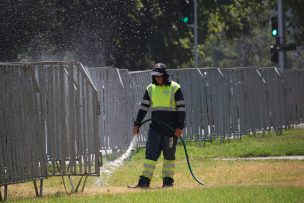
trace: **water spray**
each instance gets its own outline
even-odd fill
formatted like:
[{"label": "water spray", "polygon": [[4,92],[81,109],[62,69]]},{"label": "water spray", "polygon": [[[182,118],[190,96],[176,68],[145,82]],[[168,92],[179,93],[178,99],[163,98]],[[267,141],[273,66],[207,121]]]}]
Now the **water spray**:
[{"label": "water spray", "polygon": [[[131,142],[131,143],[125,153],[123,154],[117,159],[113,161],[105,163],[100,172],[101,176],[103,177],[103,181],[107,182],[106,181],[107,177],[109,178],[116,169],[123,165],[124,161],[129,159],[131,156],[136,150],[138,142],[138,140],[136,136],[134,136]],[[99,180],[97,183],[99,185],[101,184]]]},{"label": "water spray", "polygon": [[[188,154],[185,142],[181,136],[180,138],[181,142],[182,142],[185,154],[188,167],[191,174],[195,181],[201,185],[205,185],[204,184],[202,181],[198,180],[194,173],[193,172],[192,167],[191,169],[191,165],[190,163]],[[175,128],[174,130],[171,126],[164,122],[156,119],[147,119],[140,123],[139,128],[144,124],[147,122],[152,121],[156,121],[160,123],[168,128],[174,132],[175,132]]]}]

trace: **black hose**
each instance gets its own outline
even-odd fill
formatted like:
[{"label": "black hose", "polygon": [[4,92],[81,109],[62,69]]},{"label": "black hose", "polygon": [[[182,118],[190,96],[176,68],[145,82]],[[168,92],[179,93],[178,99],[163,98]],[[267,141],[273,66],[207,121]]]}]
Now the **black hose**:
[{"label": "black hose", "polygon": [[[188,153],[186,147],[186,145],[182,137],[180,137],[181,141],[183,145],[184,150],[187,162],[188,167],[190,172],[192,176],[195,180],[197,182],[201,185],[203,185],[205,184],[201,181],[197,179],[192,170],[191,165],[189,159]],[[167,127],[174,132],[175,132],[175,128],[174,130],[171,126],[164,122],[156,119],[147,119],[140,123],[139,128],[144,124],[149,121],[156,121]]]}]

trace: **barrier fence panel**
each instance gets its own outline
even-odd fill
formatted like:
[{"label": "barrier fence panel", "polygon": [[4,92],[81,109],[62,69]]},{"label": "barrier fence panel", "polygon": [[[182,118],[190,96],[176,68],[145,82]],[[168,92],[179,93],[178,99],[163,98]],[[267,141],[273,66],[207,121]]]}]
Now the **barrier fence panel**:
[{"label": "barrier fence panel", "polygon": [[[151,71],[138,71],[134,72],[129,72],[134,96],[134,103],[130,106],[134,105],[132,109],[133,109],[132,116],[133,114],[132,121],[132,125],[128,127],[131,129],[133,125],[133,121],[135,121],[137,114],[137,112],[139,108],[143,98],[146,87],[152,82],[150,74]],[[148,132],[148,124],[145,125],[140,128],[140,134],[138,142],[140,146],[145,144]],[[146,118],[150,118],[151,114],[151,111],[149,111],[146,116]]]},{"label": "barrier fence panel", "polygon": [[45,178],[54,175],[99,175],[100,166],[98,116],[99,108],[98,109],[97,91],[85,68],[80,63],[73,63],[69,64],[62,62],[40,62],[38,63],[8,63],[0,64],[0,89],[1,93],[0,102],[0,185],[5,185]]},{"label": "barrier fence panel", "polygon": [[133,114],[134,110],[132,107],[135,101],[133,95],[132,85],[129,74],[127,70],[120,70],[112,68],[89,68],[90,73],[94,81],[95,81],[98,92],[98,96],[101,103],[101,118],[99,122],[99,125],[101,129],[101,141],[100,145],[102,150],[109,150],[122,149],[127,146],[130,142],[132,138],[132,131],[131,127],[133,123]]},{"label": "barrier fence panel", "polygon": [[46,115],[47,143],[47,158],[52,167],[49,171],[49,175],[99,175],[99,144],[98,115],[99,111],[98,104],[97,91],[84,68],[81,64],[50,63],[44,69],[47,80],[44,81],[45,89],[44,93],[46,112],[50,112]]},{"label": "barrier fence panel", "polygon": [[276,68],[261,68],[260,72],[262,76],[266,81],[266,95],[267,101],[266,101],[268,109],[268,119],[267,124],[268,122],[268,129],[269,128],[273,127],[275,130],[279,130],[284,125],[282,122],[282,118],[281,111],[283,111],[282,100],[283,100],[282,93],[282,89],[280,86],[281,82],[281,75]]},{"label": "barrier fence panel", "polygon": [[45,124],[42,115],[43,109],[41,103],[41,93],[37,81],[34,67],[29,65],[11,65],[0,65],[0,90],[1,94],[0,101],[0,146],[0,185],[6,185],[35,179],[46,178],[47,174],[46,156],[44,155],[45,149],[45,139],[43,136]]},{"label": "barrier fence panel", "polygon": [[304,93],[303,89],[304,83],[303,81],[304,73],[303,71],[287,71],[283,73],[283,78],[285,82],[286,100],[285,105],[287,121],[291,124],[296,124],[302,122],[304,110],[303,108],[304,106]]}]

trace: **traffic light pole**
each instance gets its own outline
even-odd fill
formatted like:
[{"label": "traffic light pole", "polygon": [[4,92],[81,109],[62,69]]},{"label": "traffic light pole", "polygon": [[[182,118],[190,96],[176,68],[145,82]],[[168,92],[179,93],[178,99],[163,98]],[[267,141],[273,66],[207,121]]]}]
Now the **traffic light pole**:
[{"label": "traffic light pole", "polygon": [[198,68],[198,30],[197,13],[197,0],[193,0],[193,11],[194,15],[193,20],[193,24],[188,25],[188,27],[189,27],[193,28],[194,36],[194,58],[195,68]]},{"label": "traffic light pole", "polygon": [[194,56],[195,68],[198,68],[198,33],[197,18],[197,0],[193,0],[194,2],[194,28],[193,26],[194,32]]},{"label": "traffic light pole", "polygon": [[[279,38],[279,44],[281,45],[285,45],[285,19],[284,4],[283,0],[277,0],[277,4],[278,20],[278,26],[279,30],[278,34]],[[282,70],[285,68],[286,58],[286,52],[284,49],[280,49],[279,54],[279,59],[278,64],[280,69]]]}]

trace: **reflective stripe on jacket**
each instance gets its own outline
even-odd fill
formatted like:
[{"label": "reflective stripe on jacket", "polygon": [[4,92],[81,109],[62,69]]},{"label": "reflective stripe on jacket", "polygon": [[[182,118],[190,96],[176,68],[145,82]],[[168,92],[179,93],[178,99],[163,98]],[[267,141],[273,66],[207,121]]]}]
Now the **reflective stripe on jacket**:
[{"label": "reflective stripe on jacket", "polygon": [[149,94],[151,103],[152,111],[156,111],[160,110],[161,111],[176,111],[176,106],[175,95],[176,91],[180,88],[180,85],[177,83],[173,81],[171,81],[171,85],[169,86],[164,86],[166,85],[160,86],[154,84],[150,84],[147,88],[148,94]]}]

